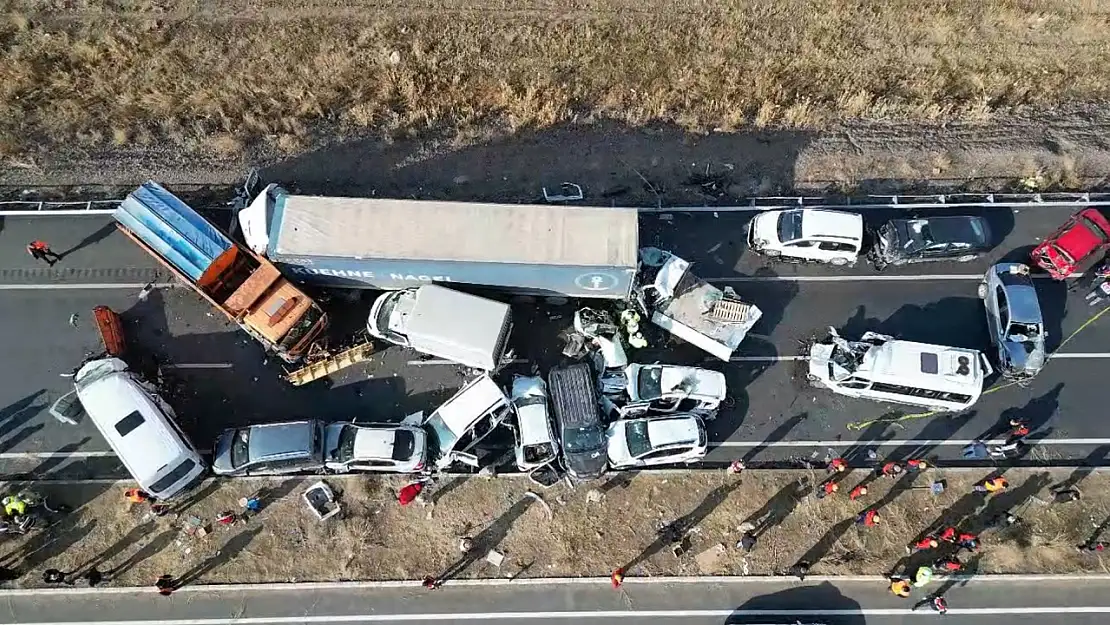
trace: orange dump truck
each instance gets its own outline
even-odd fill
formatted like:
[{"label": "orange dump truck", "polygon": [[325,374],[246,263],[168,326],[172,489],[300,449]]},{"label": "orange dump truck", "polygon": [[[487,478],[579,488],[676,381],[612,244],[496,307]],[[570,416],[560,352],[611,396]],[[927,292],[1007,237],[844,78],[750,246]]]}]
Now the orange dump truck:
[{"label": "orange dump truck", "polygon": [[152,181],[141,185],[123,201],[112,215],[122,231],[218,309],[285,362],[294,363],[301,361],[315,342],[322,338],[328,323],[327,316],[314,300],[282,276],[273,264],[238,244],[165,188]]}]

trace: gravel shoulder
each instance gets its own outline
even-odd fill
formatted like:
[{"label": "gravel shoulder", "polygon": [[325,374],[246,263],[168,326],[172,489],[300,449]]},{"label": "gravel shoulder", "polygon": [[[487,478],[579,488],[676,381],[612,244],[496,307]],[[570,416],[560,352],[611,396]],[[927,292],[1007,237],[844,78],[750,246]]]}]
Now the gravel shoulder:
[{"label": "gravel shoulder", "polygon": [[[916,538],[947,525],[982,534],[982,551],[963,555],[967,573],[1052,573],[1107,572],[1101,555],[1076,550],[1110,523],[1110,475],[1072,471],[1007,470],[1010,490],[989,497],[969,491],[987,473],[930,471],[893,480],[858,471],[844,477],[840,494],[820,500],[811,495],[823,473],[806,471],[748,472],[738,476],[716,471],[662,475],[618,475],[572,490],[561,485],[538,493],[543,502],[528,494],[529,482],[516,478],[448,478],[425,493],[424,501],[401,507],[395,497],[404,481],[363,477],[331,480],[345,508],[342,517],[317,522],[300,497],[314,479],[211,481],[165,516],[153,517],[146,506],[129,507],[123,500],[123,487],[97,484],[35,486],[53,502],[80,506],[48,527],[20,540],[8,540],[3,563],[25,574],[14,585],[36,586],[45,567],[77,572],[93,565],[107,574],[112,585],[146,585],[165,572],[196,583],[417,579],[454,571],[451,577],[598,576],[623,566],[630,576],[783,574],[800,559],[812,562],[812,575],[887,574],[933,562],[939,551],[908,557],[904,547]],[[222,512],[237,510],[239,497],[262,491],[265,508],[248,521],[223,526],[214,521]],[[678,520],[689,530],[687,552],[676,556],[671,541],[659,539],[657,525]],[[1053,503],[1049,487],[1078,484],[1084,495],[1079,502]],[[878,508],[883,522],[874,528],[855,525],[856,515],[868,508]],[[749,554],[735,547],[744,529],[753,526],[759,540]],[[852,503],[845,493],[864,480],[870,483],[870,494]],[[474,538],[473,557],[461,557],[458,544],[461,537]],[[1014,526],[1000,526],[994,521],[1007,510],[1022,520]],[[204,537],[189,535],[183,528],[199,522],[212,531]],[[506,556],[499,567],[486,561],[490,549]],[[928,488],[933,481],[943,481],[947,489],[935,496]]]}]

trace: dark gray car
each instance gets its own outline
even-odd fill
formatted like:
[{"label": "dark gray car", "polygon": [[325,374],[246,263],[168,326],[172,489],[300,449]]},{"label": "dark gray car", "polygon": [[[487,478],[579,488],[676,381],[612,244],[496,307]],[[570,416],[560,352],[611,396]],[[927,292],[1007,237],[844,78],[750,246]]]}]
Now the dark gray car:
[{"label": "dark gray car", "polygon": [[878,229],[869,256],[879,270],[891,265],[936,261],[966,262],[977,258],[992,247],[992,233],[986,220],[976,216],[945,216],[915,219],[898,219],[890,220]]},{"label": "dark gray car", "polygon": [[608,466],[606,451],[607,440],[599,406],[599,398],[594,384],[595,376],[589,364],[581,363],[566,367],[552,369],[547,379],[553,413],[559,430],[563,459],[567,472],[572,479],[582,481],[595,479],[604,474]]},{"label": "dark gray car", "polygon": [[325,467],[324,452],[324,428],[321,422],[314,420],[306,420],[271,424],[254,425],[242,428],[225,430],[216,441],[213,459],[213,472],[220,475],[238,476],[245,475],[272,475],[323,471]]}]

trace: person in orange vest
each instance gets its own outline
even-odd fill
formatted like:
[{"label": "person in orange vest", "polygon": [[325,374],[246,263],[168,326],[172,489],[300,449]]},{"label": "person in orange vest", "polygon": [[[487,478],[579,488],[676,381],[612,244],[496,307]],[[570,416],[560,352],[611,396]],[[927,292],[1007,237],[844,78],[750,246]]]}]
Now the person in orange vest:
[{"label": "person in orange vest", "polygon": [[1008,482],[1004,477],[998,476],[1000,477],[989,478],[974,486],[974,491],[977,492],[991,494],[1005,490],[1008,486]]},{"label": "person in orange vest", "polygon": [[881,520],[877,510],[868,509],[858,515],[856,519],[856,524],[868,527],[872,527],[879,524]]},{"label": "person in orange vest", "polygon": [[900,476],[903,472],[903,468],[899,462],[888,462],[882,466],[880,472],[882,476],[893,478]]},{"label": "person in orange vest", "polygon": [[34,259],[43,261],[52,267],[58,261],[63,258],[51,250],[48,244],[42,241],[36,240],[29,243],[26,247],[27,251]]},{"label": "person in orange vest", "polygon": [[820,485],[817,490],[816,495],[817,499],[822,499],[839,491],[839,485],[830,479]]},{"label": "person in orange vest", "polygon": [[859,498],[868,494],[868,490],[865,485],[861,484],[852,489],[849,494],[849,498],[852,502]]},{"label": "person in orange vest", "polygon": [[891,580],[890,587],[891,592],[896,596],[900,598],[908,598],[911,593],[911,586],[909,582],[901,578],[895,578]]},{"label": "person in orange vest", "polygon": [[132,504],[142,504],[148,502],[151,498],[149,494],[142,490],[137,488],[132,488],[125,490],[124,494],[126,499]]},{"label": "person in orange vest", "polygon": [[613,588],[616,589],[620,588],[623,583],[624,578],[624,574],[623,569],[619,568],[613,571],[611,575],[611,583]]},{"label": "person in orange vest", "polygon": [[845,458],[838,457],[831,460],[827,468],[828,473],[840,473],[846,471],[848,468]]}]

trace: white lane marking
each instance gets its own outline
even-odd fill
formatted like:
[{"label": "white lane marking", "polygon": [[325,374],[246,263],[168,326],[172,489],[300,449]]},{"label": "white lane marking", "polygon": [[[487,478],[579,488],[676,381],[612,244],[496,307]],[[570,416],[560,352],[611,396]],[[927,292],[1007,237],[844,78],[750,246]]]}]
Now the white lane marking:
[{"label": "white lane marking", "polygon": [[[805,361],[809,360],[809,356],[799,355],[793,356],[739,356],[730,358],[728,362],[772,362],[795,361]],[[1050,359],[1105,359],[1110,358],[1110,352],[1094,352],[1088,353],[1074,352],[1050,354]],[[709,363],[720,361],[712,358],[707,358],[703,361]]]},{"label": "white lane marking", "polygon": [[0,217],[38,217],[61,216],[69,217],[76,216],[108,216],[114,213],[114,209],[90,209],[86,210],[78,209],[60,209],[56,210],[49,209],[45,210],[8,210],[0,211]]},{"label": "white lane marking", "polygon": [[[780,282],[896,282],[927,281],[982,281],[984,274],[932,274],[910,275],[875,274],[843,274],[845,275],[819,276],[787,275],[771,276],[743,276],[708,278],[704,278],[707,282],[720,284],[735,283]],[[1038,274],[1031,276],[1035,279],[1051,279],[1048,275]],[[1077,278],[1082,277],[1083,273],[1073,273],[1068,278]]]},{"label": "white lane marking", "polygon": [[[453,361],[442,359],[430,359],[426,360],[412,360],[405,363],[410,366],[437,365],[447,365],[466,366]],[[505,364],[521,364],[529,361],[526,359],[518,358],[507,361]]]},{"label": "white lane marking", "polygon": [[[634,619],[657,618],[673,619],[697,617],[713,618],[728,617],[769,617],[774,616],[797,617],[847,616],[917,616],[932,619],[937,618],[931,609],[914,611],[909,608],[862,608],[858,609],[755,610],[729,609],[556,611],[542,612],[517,612],[397,614],[357,614],[205,618],[183,619],[105,620],[85,620],[79,622],[100,625],[244,625],[322,623],[366,623],[412,622],[542,620],[571,619]],[[953,615],[1040,614],[1087,614],[1110,613],[1110,606],[1032,606],[1028,607],[956,608],[947,611]],[[24,620],[9,625],[75,625],[76,621],[48,622]]]},{"label": "white lane marking", "polygon": [[0,453],[0,460],[38,460],[62,458],[75,459],[92,458],[115,457],[115,453],[110,451],[90,451],[88,452],[8,452]]},{"label": "white lane marking", "polygon": [[168,369],[229,369],[233,367],[233,363],[182,363],[178,364],[173,364],[161,365],[161,368]]},{"label": "white lane marking", "polygon": [[1097,359],[1110,358],[1110,352],[1095,352],[1093,353],[1056,353],[1049,356],[1050,359]]},{"label": "white lane marking", "polygon": [[[723,441],[709,444],[715,447],[750,448],[763,447],[798,448],[823,447],[879,446],[883,447],[904,446],[966,446],[977,441],[969,439],[892,439],[888,440],[854,441],[850,440],[809,440],[761,442],[755,441]],[[1088,438],[1060,439],[1046,438],[1036,440],[1036,446],[1055,445],[1110,445],[1110,438]],[[1004,438],[981,441],[987,444],[998,444],[1004,442]]]},{"label": "white lane marking", "polygon": [[[147,283],[60,283],[56,284],[0,284],[0,290],[14,291],[19,290],[96,290],[131,289],[138,290],[146,287]],[[176,282],[152,284],[154,288],[176,288],[187,286]]]}]

